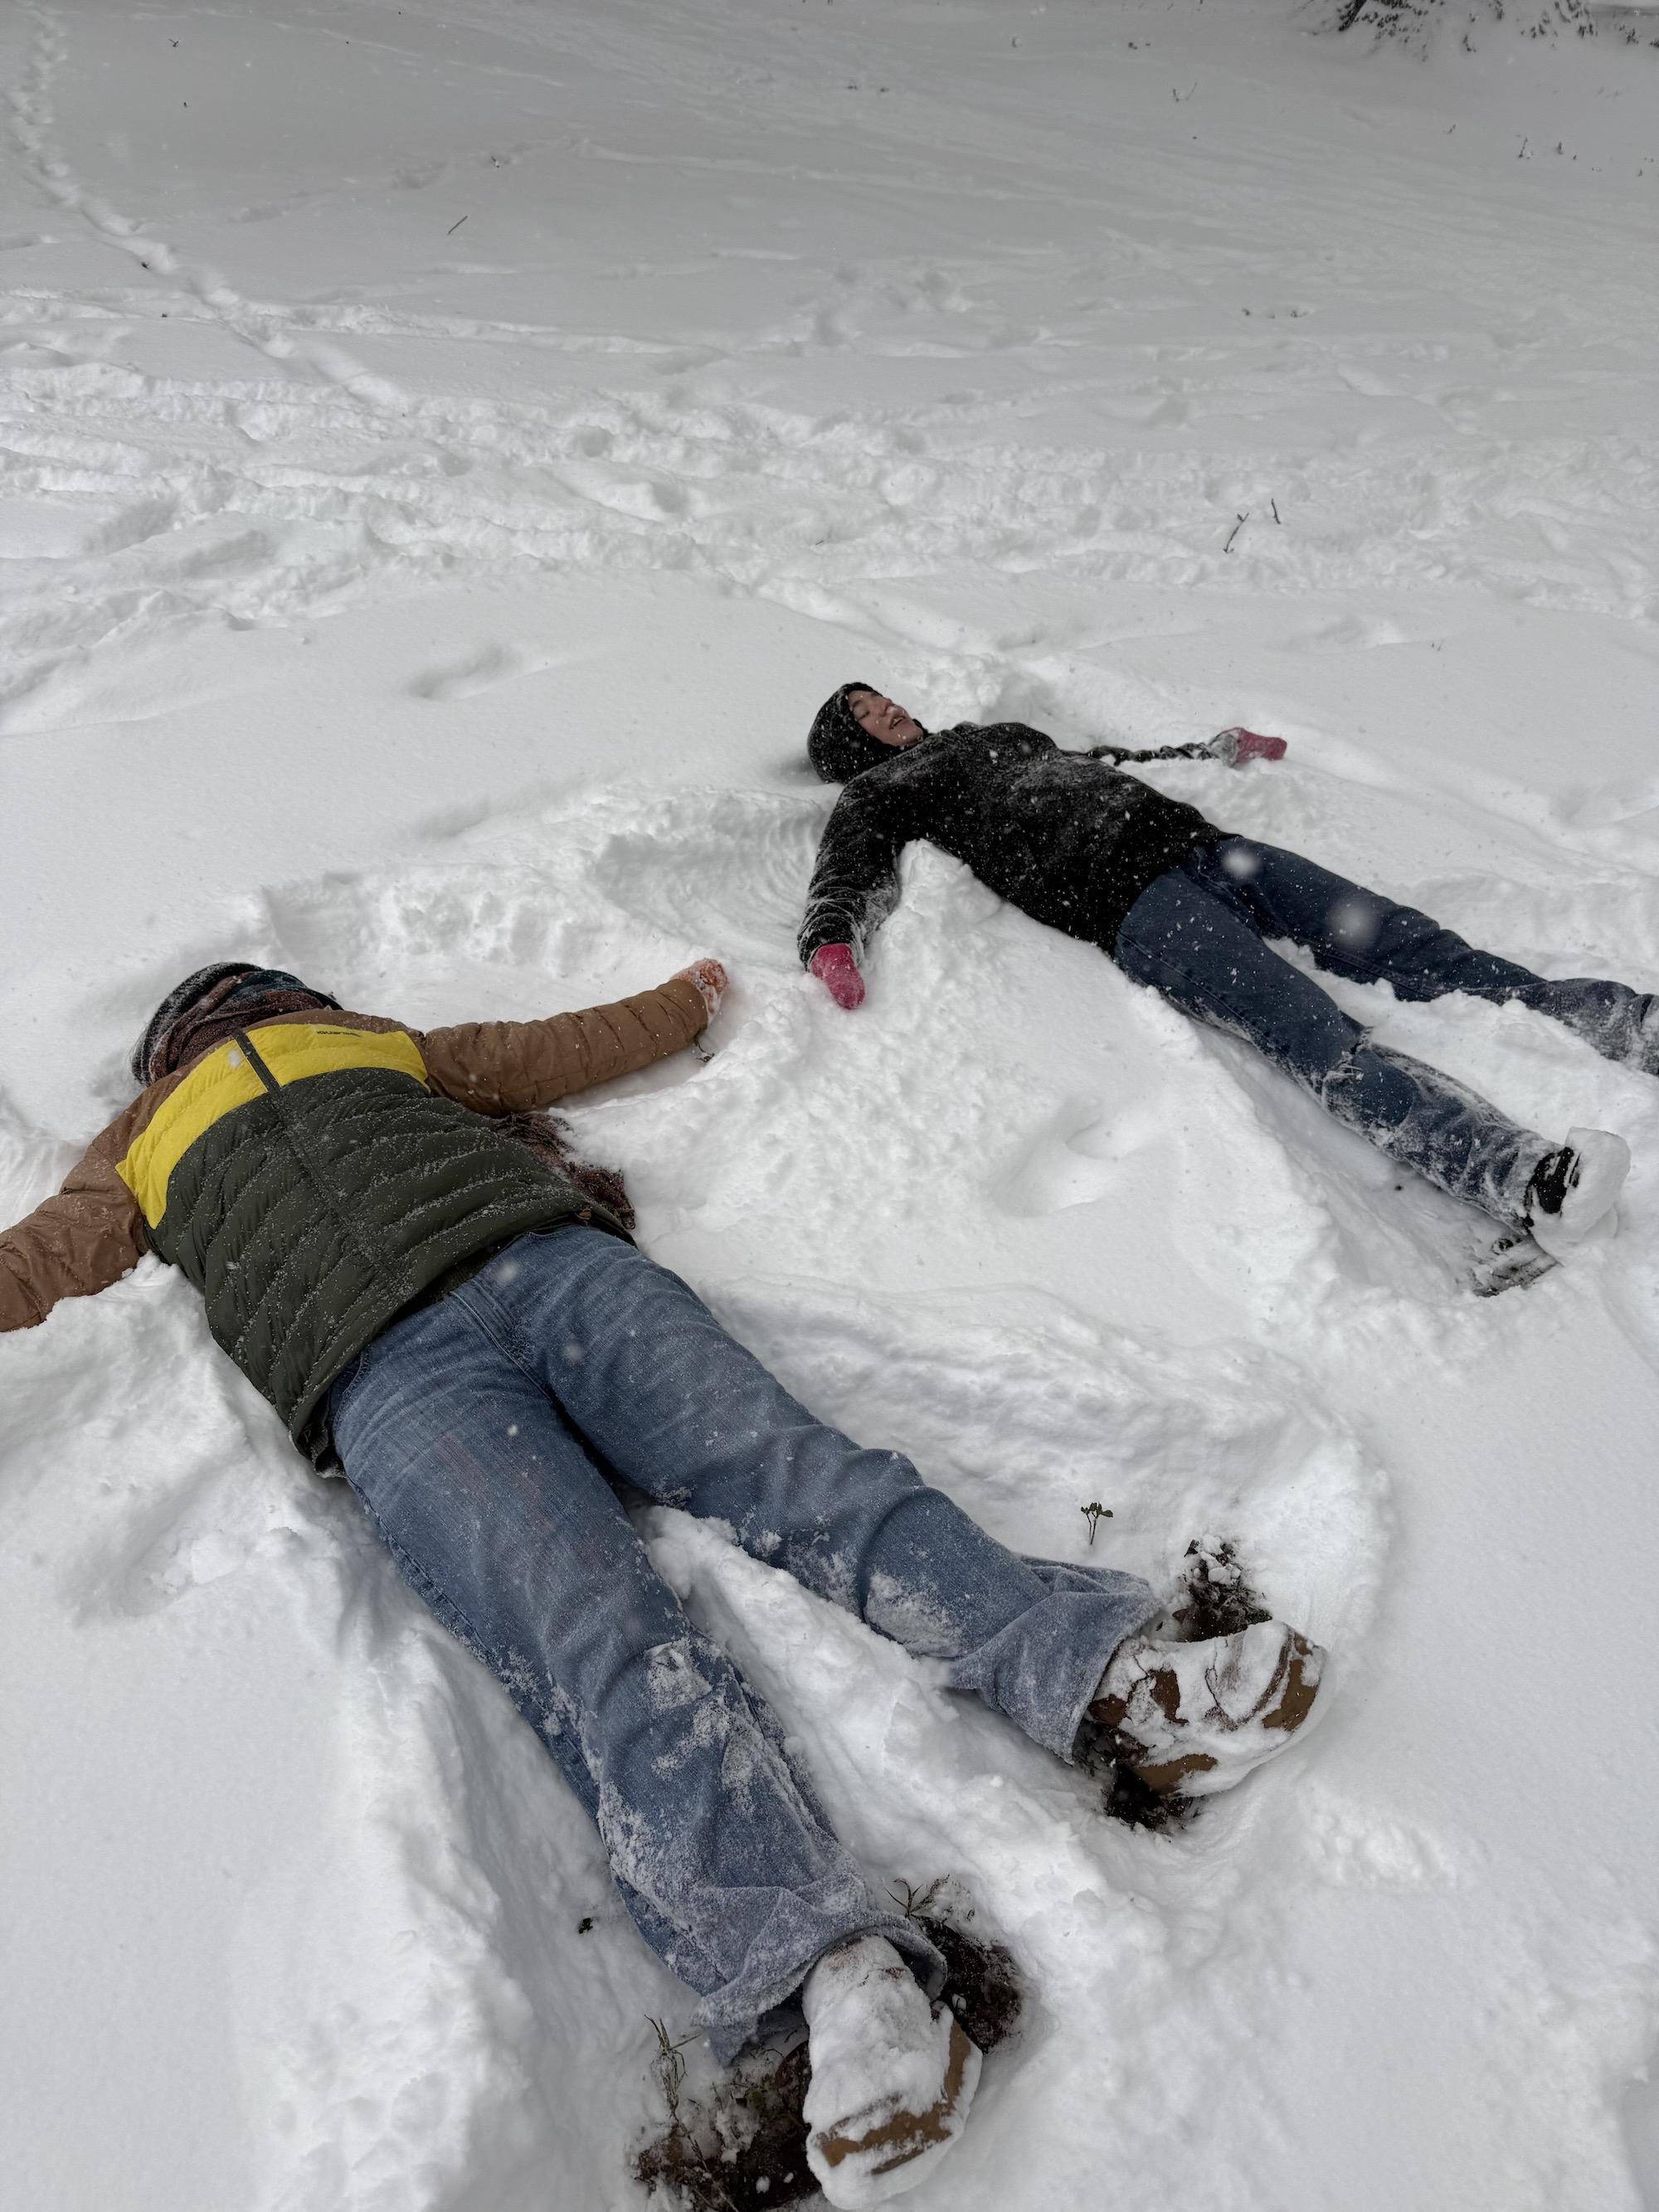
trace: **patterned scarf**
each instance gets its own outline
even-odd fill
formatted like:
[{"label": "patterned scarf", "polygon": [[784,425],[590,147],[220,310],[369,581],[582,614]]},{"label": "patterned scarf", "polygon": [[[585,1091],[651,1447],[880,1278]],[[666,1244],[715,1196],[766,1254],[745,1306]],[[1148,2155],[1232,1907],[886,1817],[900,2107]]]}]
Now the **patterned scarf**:
[{"label": "patterned scarf", "polygon": [[155,1011],[131,1058],[134,1079],[143,1086],[161,1079],[250,1024],[283,1014],[327,1007],[339,1009],[339,1001],[309,987],[291,973],[239,963],[225,963],[199,970],[176,987]]}]

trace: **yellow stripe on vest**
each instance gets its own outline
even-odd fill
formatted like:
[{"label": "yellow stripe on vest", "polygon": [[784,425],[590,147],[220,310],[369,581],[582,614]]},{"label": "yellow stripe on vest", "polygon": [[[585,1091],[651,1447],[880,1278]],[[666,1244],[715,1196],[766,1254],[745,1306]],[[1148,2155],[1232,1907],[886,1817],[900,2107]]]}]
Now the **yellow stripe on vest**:
[{"label": "yellow stripe on vest", "polygon": [[[234,1040],[208,1054],[162,1104],[118,1165],[118,1173],[137,1199],[147,1223],[154,1229],[165,1214],[170,1176],[190,1147],[222,1118],[264,1095],[266,1085]],[[247,1032],[261,1060],[280,1086],[321,1075],[368,1068],[392,1069],[425,1084],[426,1066],[414,1040],[404,1031],[376,1032],[319,1024],[295,1024],[258,1028]]]}]

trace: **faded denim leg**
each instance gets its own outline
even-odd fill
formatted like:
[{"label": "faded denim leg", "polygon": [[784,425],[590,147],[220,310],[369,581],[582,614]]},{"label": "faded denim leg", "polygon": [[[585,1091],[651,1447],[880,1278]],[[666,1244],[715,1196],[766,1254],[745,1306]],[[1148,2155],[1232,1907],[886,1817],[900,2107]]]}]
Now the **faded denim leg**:
[{"label": "faded denim leg", "polygon": [[1199,850],[1186,865],[1193,878],[1247,915],[1265,938],[1285,938],[1304,947],[1322,968],[1359,981],[1387,981],[1402,1000],[1422,1001],[1459,991],[1497,1003],[1516,1000],[1557,1020],[1609,1060],[1659,1073],[1659,994],[1639,994],[1620,982],[1589,978],[1545,979],[1512,961],[1476,948],[1421,912],[1350,882],[1293,853],[1238,837]]},{"label": "faded denim leg", "polygon": [[722,2061],[735,2055],[764,2013],[789,1997],[825,1948],[863,1931],[886,1935],[936,1988],[943,1962],[909,1922],[878,1907],[784,1747],[775,1723],[723,1654],[691,1625],[653,1570],[607,1479],[540,1385],[510,1359],[458,1296],[395,1322],[334,1388],[333,1437],[348,1478],[408,1582],[447,1628],[496,1674],[600,1828],[623,1897],[647,1942],[702,1997],[701,2015]]},{"label": "faded denim leg", "polygon": [[1117,1644],[1158,1608],[1148,1585],[1128,1573],[1021,1558],[994,1540],[897,1452],[864,1449],[811,1415],[718,1322],[686,1284],[632,1246],[596,1230],[571,1225],[521,1238],[455,1293],[514,1361],[552,1396],[603,1463],[653,1499],[727,1524],[743,1547],[920,1656],[939,1662],[946,1686],[975,1693],[1061,1759],[1071,1759],[1085,1710]]},{"label": "faded denim leg", "polygon": [[1527,1186],[1536,1166],[1553,1147],[1541,1136],[1513,1122],[1481,1097],[1420,1061],[1378,1044],[1312,980],[1262,942],[1262,908],[1238,889],[1222,863],[1246,841],[1230,840],[1156,878],[1132,908],[1118,934],[1114,955],[1125,972],[1200,1020],[1246,1039],[1317,1098],[1335,1117],[1455,1198],[1474,1204],[1510,1228],[1525,1225]]}]

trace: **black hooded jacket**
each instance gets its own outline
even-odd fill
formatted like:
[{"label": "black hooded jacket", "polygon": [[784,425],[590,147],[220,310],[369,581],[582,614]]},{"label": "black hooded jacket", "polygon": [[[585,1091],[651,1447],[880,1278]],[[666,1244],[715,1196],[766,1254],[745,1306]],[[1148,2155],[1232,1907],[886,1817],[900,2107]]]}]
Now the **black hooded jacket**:
[{"label": "black hooded jacket", "polygon": [[[1205,757],[1210,749],[1198,744],[1139,754],[1106,746],[1091,754],[1065,751],[1042,732],[1012,721],[988,726],[962,724],[897,750],[867,739],[868,752],[843,746],[851,775],[831,814],[819,848],[798,942],[803,964],[825,944],[848,943],[857,957],[897,902],[899,856],[908,843],[924,839],[964,862],[989,888],[1038,921],[1111,951],[1123,918],[1147,885],[1198,846],[1225,835],[1191,806],[1167,797],[1113,764],[1121,759]],[[817,757],[828,747],[815,745],[813,757],[821,775],[842,763]]]}]

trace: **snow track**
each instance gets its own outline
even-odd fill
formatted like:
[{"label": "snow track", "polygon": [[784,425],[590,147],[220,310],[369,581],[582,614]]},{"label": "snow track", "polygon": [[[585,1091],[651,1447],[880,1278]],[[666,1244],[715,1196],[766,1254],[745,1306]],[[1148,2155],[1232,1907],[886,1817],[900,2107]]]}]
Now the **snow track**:
[{"label": "snow track", "polygon": [[[1059,235],[994,238],[973,255],[905,250],[827,264],[801,247],[736,242],[672,258],[665,205],[644,198],[646,258],[611,260],[581,216],[556,251],[592,306],[614,293],[626,313],[694,282],[702,308],[692,341],[659,322],[629,333],[406,305],[410,291],[500,289],[500,270],[454,263],[404,282],[276,299],[233,285],[217,264],[249,244],[246,225],[349,216],[377,188],[340,185],[218,216],[209,260],[161,206],[130,213],[65,144],[52,90],[71,53],[74,14],[41,9],[12,94],[12,133],[28,185],[125,267],[125,282],[15,293],[0,494],[86,512],[92,560],[22,564],[0,633],[10,719],[77,655],[171,619],[269,620],[458,577],[612,566],[682,571],[803,605],[828,586],[871,574],[933,574],[976,562],[1121,585],[1346,594],[1466,583],[1523,605],[1651,616],[1656,594],[1649,519],[1659,500],[1655,443],[1631,433],[1656,400],[1652,303],[1640,291],[1539,301],[1538,249],[1569,264],[1589,240],[1583,216],[1539,212],[1522,256],[1479,217],[1445,240],[1397,174],[1370,178],[1369,213],[1384,234],[1334,277],[1310,252],[1246,243],[1286,192],[1328,198],[1329,179],[1280,148],[1271,188],[1229,185],[1230,214],[1190,186],[1168,205],[1059,182],[1077,147],[1048,119],[1007,118],[1027,138],[1019,188]],[[599,143],[555,135],[483,156],[597,214],[613,174],[663,169],[687,191],[799,181],[796,162]],[[922,233],[950,174],[923,143],[875,142],[882,168],[843,187],[859,221],[883,188],[903,195],[902,233]],[[647,10],[614,19],[605,73],[653,63],[690,34],[676,17]],[[690,112],[691,142],[753,125],[741,72]],[[1378,306],[1405,283],[1440,293],[1441,328],[1378,328]],[[752,194],[718,191],[745,240],[782,236]],[[380,192],[430,193],[452,179],[444,161],[379,181]],[[117,50],[159,33],[91,15],[85,35]],[[845,363],[874,374],[876,404],[845,407]],[[301,9],[284,28],[314,47],[332,28]],[[1334,221],[1368,213],[1340,186]],[[1221,550],[1237,512],[1252,517],[1230,556]]]},{"label": "snow track", "polygon": [[[1659,987],[1656,403],[1650,54],[1503,48],[1429,69],[1300,35],[1280,0],[938,4],[362,0],[119,8],[70,0],[0,20],[9,134],[0,160],[0,756],[9,836],[0,1000],[0,1214],[32,1205],[125,1094],[125,1048],[161,989],[197,962],[245,950],[417,1023],[588,1002],[718,951],[735,976],[706,1065],[688,1058],[572,1105],[583,1145],[626,1169],[645,1237],[814,1407],[917,1462],[1006,1541],[1059,1557],[1109,1556],[1167,1581],[1194,1536],[1228,1536],[1272,1602],[1334,1648],[1329,1710],[1304,1747],[1178,1838],[1109,1825],[1094,1786],[937,1691],[927,1670],[679,1514],[646,1516],[657,1564],[769,1697],[878,1883],[957,1875],[1030,1983],[1028,2026],[990,2064],[969,2147],[917,2209],[1128,2204],[1213,2212],[1613,2212],[1659,2201],[1659,1916],[1646,1677],[1659,1302],[1659,1089],[1522,1012],[1337,988],[1356,1014],[1542,1128],[1617,1127],[1637,1154],[1619,1240],[1490,1306],[1462,1287],[1481,1226],[1395,1173],[1281,1081],[921,849],[851,1019],[799,976],[792,938],[828,798],[800,766],[805,720],[831,684],[861,672],[930,714],[1020,714],[1066,736],[1157,744],[1243,719],[1291,738],[1279,768],[1150,771],[1231,828],[1308,851],[1537,966]],[[0,1347],[0,1658],[6,1692],[0,2171],[52,2212],[637,2212],[628,2159],[652,2112],[646,2015],[690,2016],[622,1915],[597,1841],[495,1686],[410,1601],[342,1486],[318,1485],[205,1335],[187,1287],[153,1266]]]}]

